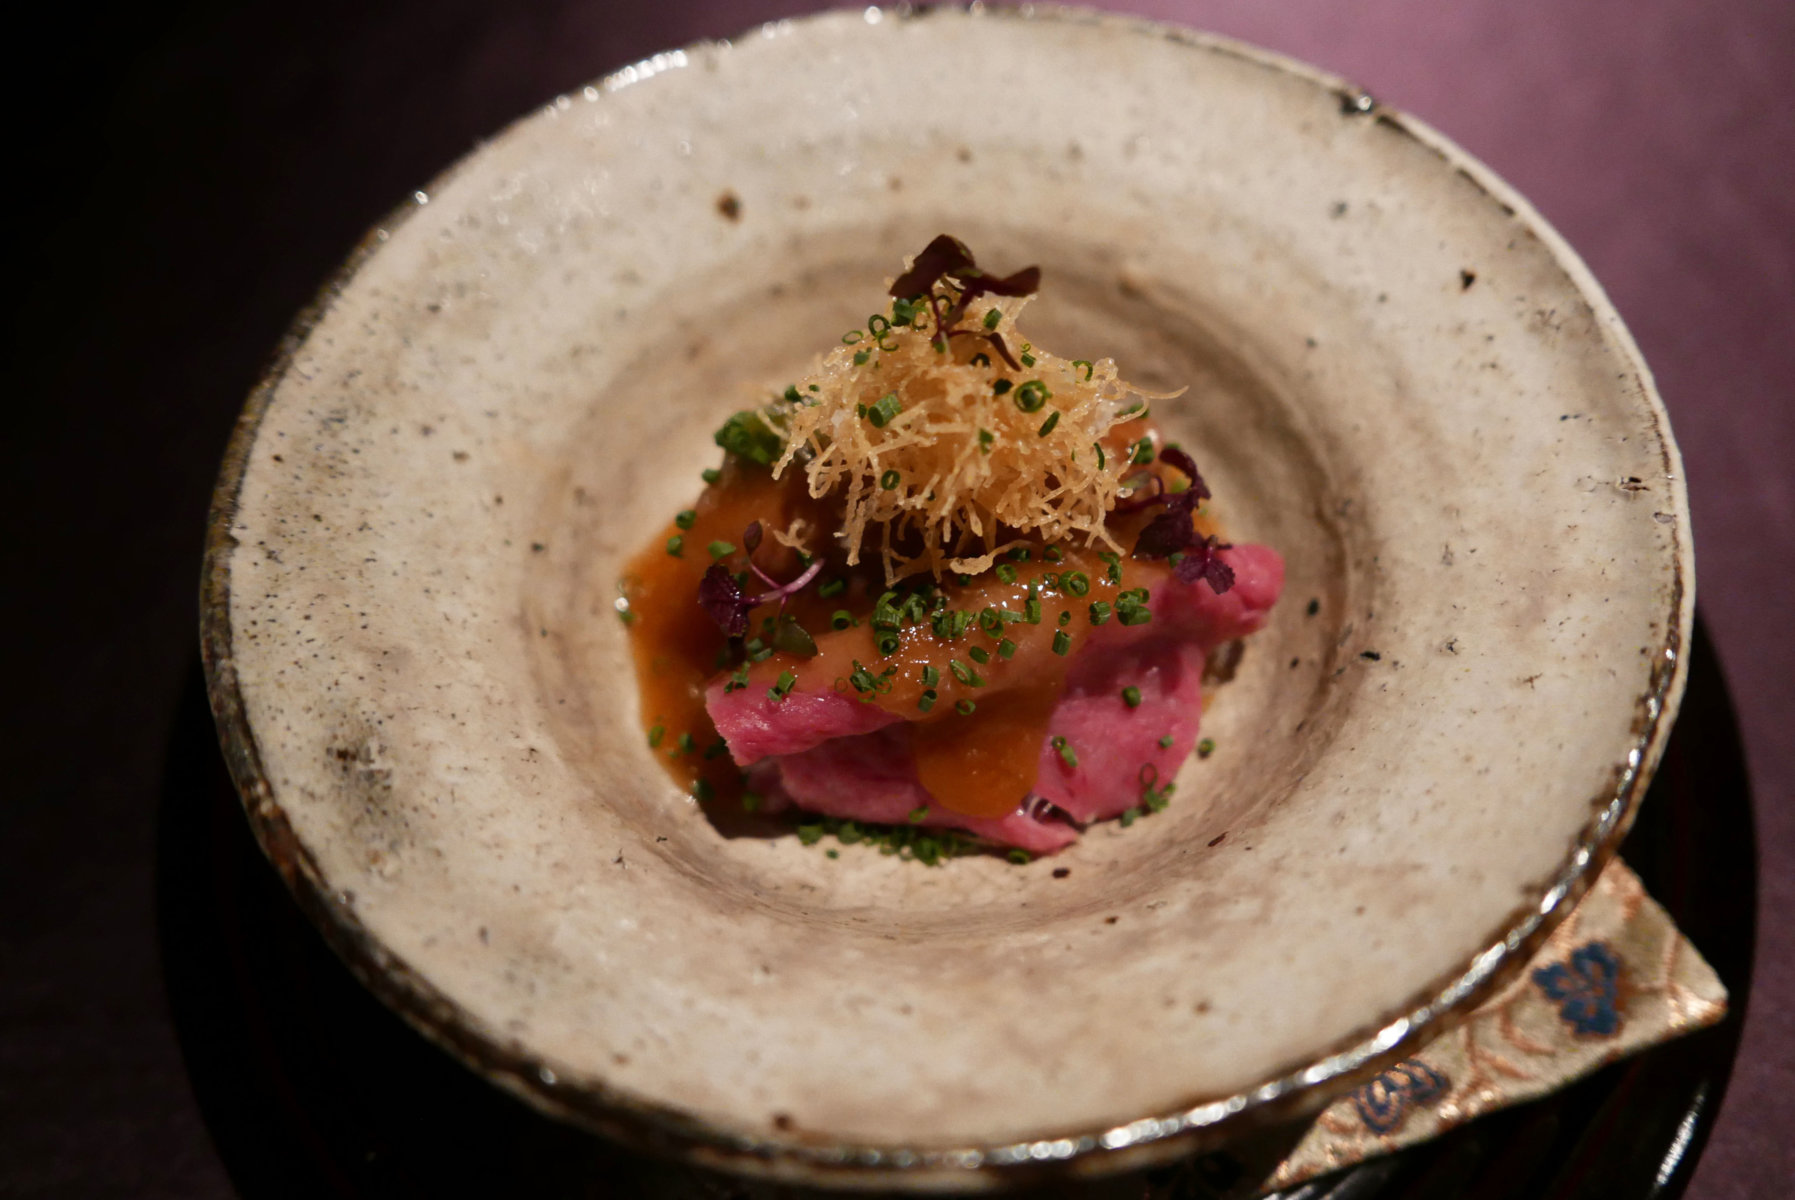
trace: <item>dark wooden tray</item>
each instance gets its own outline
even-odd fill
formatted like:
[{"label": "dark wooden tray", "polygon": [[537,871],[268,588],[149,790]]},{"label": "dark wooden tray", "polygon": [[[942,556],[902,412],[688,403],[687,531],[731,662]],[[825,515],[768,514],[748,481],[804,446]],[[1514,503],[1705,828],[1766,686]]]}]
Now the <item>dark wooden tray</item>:
[{"label": "dark wooden tray", "polygon": [[[816,1194],[741,1182],[635,1154],[546,1118],[483,1082],[411,1030],[358,984],[303,917],[251,838],[219,754],[196,665],[176,723],[165,774],[158,849],[158,920],[170,1005],[197,1098],[230,1177],[244,1197],[611,1196],[742,1198]],[[1716,1113],[1735,1058],[1752,964],[1756,883],[1749,787],[1734,712],[1714,654],[1698,621],[1683,711],[1623,854],[1720,974],[1734,997],[1734,1011],[1721,1025],[1621,1062],[1547,1099],[1491,1115],[1432,1142],[1282,1193],[1283,1200],[1357,1200],[1435,1197],[1669,1198],[1682,1192]],[[1082,1187],[1088,1197],[1234,1197],[1250,1182],[1236,1158],[1223,1152]]]}]

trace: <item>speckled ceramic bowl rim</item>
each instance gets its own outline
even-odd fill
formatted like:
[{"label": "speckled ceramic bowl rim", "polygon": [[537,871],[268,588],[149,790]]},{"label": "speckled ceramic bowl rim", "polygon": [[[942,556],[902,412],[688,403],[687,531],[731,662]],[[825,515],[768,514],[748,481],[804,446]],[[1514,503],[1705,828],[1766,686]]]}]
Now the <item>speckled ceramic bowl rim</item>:
[{"label": "speckled ceramic bowl rim", "polygon": [[[1693,560],[1678,457],[1665,410],[1639,351],[1586,266],[1536,211],[1484,166],[1428,126],[1378,104],[1369,94],[1316,68],[1224,38],[1136,18],[1058,7],[991,9],[975,4],[948,19],[1049,21],[1106,26],[1279,70],[1338,96],[1342,119],[1375,121],[1421,145],[1476,187],[1483,199],[1530,230],[1613,333],[1664,446],[1664,471],[1676,490],[1672,604],[1648,689],[1636,699],[1635,743],[1592,805],[1595,813],[1543,890],[1486,939],[1485,949],[1380,1020],[1339,1041],[1326,1055],[1239,1092],[1100,1130],[1069,1131],[1051,1140],[929,1149],[835,1143],[797,1145],[722,1132],[681,1111],[642,1102],[604,1087],[562,1083],[548,1065],[520,1048],[483,1036],[463,1009],[380,943],[330,888],[272,791],[246,713],[233,661],[229,564],[239,492],[263,415],[308,334],[359,270],[428,195],[459,173],[454,165],[368,234],[291,325],[243,409],[227,447],[209,518],[201,592],[201,650],[222,748],[256,838],[300,905],[357,977],[410,1024],[479,1073],[552,1115],[647,1149],[730,1169],[834,1184],[978,1185],[1047,1165],[1101,1173],[1163,1160],[1234,1137],[1248,1128],[1300,1115],[1436,1037],[1518,971],[1614,856],[1662,751],[1685,681],[1683,654],[1693,619]],[[622,69],[590,85],[601,93],[636,85],[686,60],[677,50]],[[939,9],[901,7],[880,12],[883,19],[920,21]],[[775,26],[802,27],[803,17]]]}]

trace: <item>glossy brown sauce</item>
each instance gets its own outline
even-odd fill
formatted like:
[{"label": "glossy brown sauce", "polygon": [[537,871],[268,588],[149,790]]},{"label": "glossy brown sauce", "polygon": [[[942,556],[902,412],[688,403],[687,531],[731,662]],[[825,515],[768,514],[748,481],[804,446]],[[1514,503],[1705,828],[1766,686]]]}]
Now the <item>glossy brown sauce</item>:
[{"label": "glossy brown sauce", "polygon": [[[787,600],[785,609],[813,636],[818,653],[807,659],[777,650],[748,668],[748,687],[762,694],[789,671],[796,691],[841,693],[904,717],[920,782],[943,808],[969,816],[1000,817],[1014,810],[1033,787],[1042,746],[1070,664],[1093,629],[1089,614],[1094,601],[1112,605],[1123,590],[1157,587],[1171,575],[1167,563],[1118,557],[1107,561],[1094,549],[1033,545],[1026,560],[1009,561],[966,582],[948,579],[938,589],[950,610],[1003,610],[1018,616],[989,629],[976,622],[951,642],[938,637],[928,621],[901,629],[895,650],[881,655],[871,617],[884,585],[878,566],[827,560],[818,580]],[[769,533],[802,516],[812,528],[830,528],[828,512],[805,493],[800,471],[774,482],[766,470],[732,461],[697,500],[689,529],[670,522],[627,565],[623,580],[645,735],[681,785],[728,800],[742,795],[742,780],[705,709],[705,687],[741,661],[730,657],[730,642],[697,602],[698,583],[713,561],[744,571],[743,530],[757,519]],[[798,555],[768,535],[754,556],[754,564],[778,581],[795,578],[804,567]],[[1111,519],[1112,534],[1128,547],[1151,512]],[[857,665],[881,679],[878,690],[860,691],[851,684]],[[770,603],[750,613],[751,638],[779,611]],[[716,560],[707,549],[715,541],[733,548]],[[1031,594],[1038,603],[1039,622],[1028,621]],[[825,534],[810,541],[819,550],[830,542]],[[936,693],[931,707],[922,709],[928,689]],[[750,593],[766,590],[758,580],[749,581]],[[678,555],[667,549],[678,536]]]}]

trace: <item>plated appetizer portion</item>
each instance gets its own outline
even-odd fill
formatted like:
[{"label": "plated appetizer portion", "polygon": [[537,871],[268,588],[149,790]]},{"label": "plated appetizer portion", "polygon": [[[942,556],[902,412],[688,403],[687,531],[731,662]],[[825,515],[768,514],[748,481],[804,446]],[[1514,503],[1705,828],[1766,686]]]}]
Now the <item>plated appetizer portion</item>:
[{"label": "plated appetizer portion", "polygon": [[[715,435],[726,455],[697,498],[628,565],[618,606],[632,634],[647,741],[695,796],[771,811],[789,807],[862,824],[953,831],[1028,854],[1062,849],[1089,823],[1164,808],[1178,768],[1197,744],[1205,664],[1213,653],[1261,627],[1282,586],[1283,560],[1267,546],[1226,544],[1202,504],[1211,495],[1190,453],[1163,441],[1151,415],[1158,396],[1124,384],[1111,360],[1064,360],[1025,340],[1015,322],[1041,278],[1036,267],[999,277],[982,271],[963,244],[943,234],[889,286],[890,302],[766,406],[733,414]],[[943,842],[909,836],[898,840],[932,858]]]}]

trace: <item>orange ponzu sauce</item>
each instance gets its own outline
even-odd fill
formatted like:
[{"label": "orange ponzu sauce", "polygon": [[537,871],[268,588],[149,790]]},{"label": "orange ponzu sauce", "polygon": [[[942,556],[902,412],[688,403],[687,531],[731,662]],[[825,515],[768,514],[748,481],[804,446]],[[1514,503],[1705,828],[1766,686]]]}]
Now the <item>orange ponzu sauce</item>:
[{"label": "orange ponzu sauce", "polygon": [[[1034,545],[975,578],[952,577],[931,588],[917,578],[900,582],[899,593],[923,590],[930,609],[966,612],[971,622],[956,638],[939,637],[928,618],[898,630],[895,647],[882,654],[872,616],[885,587],[877,564],[851,566],[828,556],[819,578],[786,601],[785,610],[814,638],[818,653],[808,658],[773,649],[748,666],[747,687],[764,694],[787,671],[795,677],[794,692],[838,692],[904,717],[920,782],[942,808],[974,817],[1002,817],[1016,808],[1034,786],[1041,752],[1070,662],[1093,630],[1092,605],[1107,605],[1115,622],[1117,595],[1138,588],[1154,589],[1170,577],[1169,565],[1081,548]],[[623,580],[645,732],[675,777],[701,797],[740,798],[743,781],[705,710],[705,689],[719,675],[739,668],[728,639],[697,602],[698,583],[714,561],[746,572],[743,532],[756,519],[767,533],[753,562],[775,580],[794,579],[804,568],[799,555],[770,536],[801,516],[808,524],[813,548],[829,547],[832,524],[827,502],[809,498],[800,470],[773,481],[768,470],[730,458],[681,526],[674,521],[628,563]],[[1157,510],[1111,518],[1112,535],[1126,547]],[[770,644],[777,602],[752,610],[748,637]],[[858,669],[879,683],[863,692],[851,683]],[[745,588],[752,595],[768,589],[751,576]],[[731,547],[713,559],[712,544]]]}]

